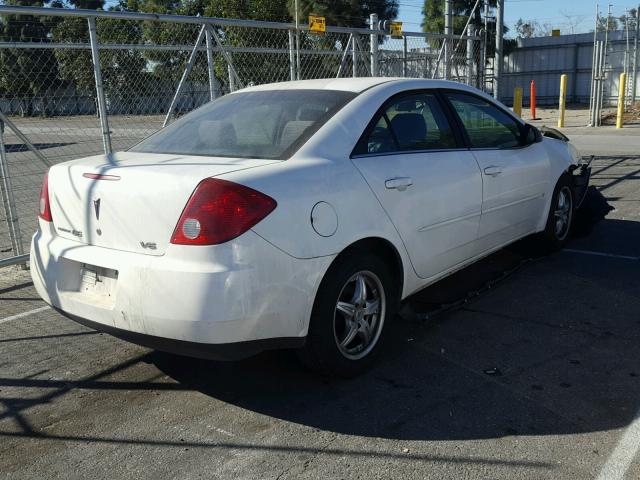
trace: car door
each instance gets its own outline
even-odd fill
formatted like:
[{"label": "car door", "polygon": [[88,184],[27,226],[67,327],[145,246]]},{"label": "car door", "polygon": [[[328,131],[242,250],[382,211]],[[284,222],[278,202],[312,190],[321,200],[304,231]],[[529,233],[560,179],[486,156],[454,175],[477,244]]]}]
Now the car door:
[{"label": "car door", "polygon": [[545,202],[544,196],[549,183],[549,159],[546,150],[541,143],[527,141],[522,139],[522,124],[500,107],[481,97],[467,93],[448,91],[443,94],[450,103],[465,131],[471,151],[477,160],[482,172],[483,184],[483,195],[482,212],[478,237],[478,246],[484,251],[497,247],[533,232],[537,225]]},{"label": "car door", "polygon": [[476,252],[475,242],[479,225],[482,199],[482,181],[478,163],[451,127],[439,95],[433,91],[410,92],[393,97],[380,110],[355,148],[352,160],[372,189],[402,238],[415,271],[421,278],[430,278],[472,257]]}]

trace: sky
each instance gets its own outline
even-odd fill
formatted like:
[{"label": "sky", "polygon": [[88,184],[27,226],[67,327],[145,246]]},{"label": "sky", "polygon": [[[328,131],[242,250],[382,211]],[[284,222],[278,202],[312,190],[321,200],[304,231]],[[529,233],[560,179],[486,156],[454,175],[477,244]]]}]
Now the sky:
[{"label": "sky", "polygon": [[[505,0],[505,24],[513,30],[513,26],[520,17],[525,21],[534,20],[541,24],[545,24],[560,29],[562,34],[581,33],[592,31],[594,26],[596,0]],[[422,7],[424,0],[399,0],[399,20],[403,22],[403,30],[408,31],[421,31]],[[640,4],[640,0],[623,0],[612,3],[612,14],[617,17],[623,15],[627,9],[636,8]],[[601,12],[605,12],[608,4],[605,0],[599,2]],[[107,4],[116,4],[118,0],[107,0]]]},{"label": "sky", "polygon": [[[524,20],[536,20],[541,24],[548,24],[560,29],[562,34],[590,32],[594,27],[596,2],[591,0],[505,0],[505,24],[511,29],[520,17]],[[422,18],[421,10],[424,0],[399,0],[399,20],[403,22],[403,31],[419,31]],[[612,2],[612,14],[617,17],[623,15],[628,8],[636,8],[640,0],[636,3],[632,0],[624,0],[620,2]],[[600,5],[601,12],[606,11],[608,3],[601,0]]]}]

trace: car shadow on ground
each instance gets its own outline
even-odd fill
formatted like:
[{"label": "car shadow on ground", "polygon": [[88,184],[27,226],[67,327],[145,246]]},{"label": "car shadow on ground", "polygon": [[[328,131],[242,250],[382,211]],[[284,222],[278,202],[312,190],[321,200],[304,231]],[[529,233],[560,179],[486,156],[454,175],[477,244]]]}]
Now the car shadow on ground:
[{"label": "car shadow on ground", "polygon": [[[390,328],[383,355],[373,369],[358,378],[347,380],[325,378],[306,371],[291,352],[268,352],[241,362],[227,363],[190,359],[153,351],[146,359],[185,387],[258,413],[321,429],[352,435],[413,440],[481,439],[515,435],[563,434],[608,430],[629,425],[640,406],[640,352],[637,347],[640,334],[637,264],[604,257],[586,257],[565,253],[543,256],[533,239],[526,239],[409,298],[403,317]],[[603,197],[593,191],[575,233],[582,238],[594,229],[607,230],[611,225],[615,234],[640,241],[640,222],[602,220],[609,210]],[[497,282],[522,265],[533,262],[506,282]],[[616,288],[616,281],[627,287]]]}]

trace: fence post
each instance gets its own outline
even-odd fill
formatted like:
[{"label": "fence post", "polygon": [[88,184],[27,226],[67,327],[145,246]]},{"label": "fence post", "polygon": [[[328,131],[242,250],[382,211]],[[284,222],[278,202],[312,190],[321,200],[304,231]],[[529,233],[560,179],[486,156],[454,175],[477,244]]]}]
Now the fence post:
[{"label": "fence post", "polygon": [[530,108],[531,118],[532,120],[536,120],[536,91],[535,80],[532,80],[530,86]]},{"label": "fence post", "polygon": [[213,44],[211,34],[209,30],[205,28],[205,36],[207,55],[207,61],[209,86],[210,94],[210,100],[214,100],[216,97],[214,64],[213,51]]},{"label": "fence post", "polygon": [[1,191],[2,189],[2,202],[4,207],[6,222],[8,227],[11,244],[14,256],[24,255],[21,235],[16,208],[15,199],[13,195],[13,190],[10,177],[4,141],[4,125],[0,123],[0,175],[2,178]]},{"label": "fence post", "polygon": [[288,30],[289,54],[290,81],[294,81],[296,78],[295,57],[294,34],[292,30]]},{"label": "fence post", "polygon": [[352,46],[351,44],[352,50],[352,75],[353,77],[357,77],[358,73],[358,68],[357,62],[358,64],[357,46],[356,35],[358,35],[357,33],[353,33],[351,36]]},{"label": "fence post", "polygon": [[473,46],[474,44],[473,37],[475,37],[475,30],[470,30],[466,33],[468,34],[467,43],[466,60],[467,72],[467,84],[471,86],[473,83],[473,64],[474,66],[473,57]]},{"label": "fence post", "polygon": [[112,154],[112,149],[110,133],[108,122],[106,102],[104,93],[103,86],[98,47],[96,27],[96,17],[88,17],[88,24],[95,80],[96,86],[96,92],[103,139],[103,145],[105,154]]},{"label": "fence post", "polygon": [[495,52],[494,75],[494,96],[498,101],[499,99],[503,62],[503,36],[504,14],[504,0],[498,0],[497,3],[496,26],[496,41]]},{"label": "fence post", "polygon": [[515,87],[514,90],[513,111],[519,116],[522,116],[522,109],[523,91],[522,87]]},{"label": "fence post", "polygon": [[444,42],[444,77],[446,80],[450,80],[451,69],[452,51],[451,51],[453,44],[452,40],[453,28],[453,0],[445,0],[444,25],[444,32],[445,36],[443,40]]},{"label": "fence post", "polygon": [[639,4],[636,10],[635,23],[635,28],[633,58],[632,84],[631,99],[632,105],[636,102],[637,81],[637,74],[638,52],[638,37],[640,33],[640,6]]},{"label": "fence post", "polygon": [[407,38],[406,34],[403,33],[403,58],[402,56],[403,62],[403,70],[402,68],[403,73],[403,77],[407,77],[407,55],[408,51],[407,46]]},{"label": "fence post", "polygon": [[478,88],[485,90],[486,88],[486,72],[487,68],[486,55],[487,33],[486,30],[482,29],[479,42],[480,42],[479,62],[478,67]]},{"label": "fence post", "polygon": [[[378,34],[370,34],[370,49],[371,57],[370,61],[371,67],[371,77],[378,77]],[[378,26],[378,15],[373,12],[370,16],[370,30],[377,30]]]},{"label": "fence post", "polygon": [[626,78],[626,73],[622,72],[620,75],[619,80],[617,112],[616,124],[616,128],[619,129],[623,127],[624,101],[625,103]]},{"label": "fence post", "polygon": [[230,92],[234,92],[236,90],[235,79],[230,64],[228,64],[227,67],[229,82],[229,88]]},{"label": "fence post", "polygon": [[563,128],[565,125],[566,96],[567,82],[567,77],[566,73],[561,75],[560,84],[559,111],[558,128]]},{"label": "fence post", "polygon": [[350,34],[347,44],[344,46],[344,50],[342,54],[341,59],[336,76],[336,78],[340,78],[345,66],[347,57],[350,52],[352,52],[352,49],[351,44],[353,40],[353,34]]}]

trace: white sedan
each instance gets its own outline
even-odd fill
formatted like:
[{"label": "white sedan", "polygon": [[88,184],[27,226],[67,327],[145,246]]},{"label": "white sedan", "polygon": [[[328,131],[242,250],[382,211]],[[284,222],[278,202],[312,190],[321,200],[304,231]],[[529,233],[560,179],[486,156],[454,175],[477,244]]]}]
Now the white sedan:
[{"label": "white sedan", "polygon": [[50,305],[77,322],[145,346],[191,356],[234,359],[272,348],[297,348],[305,363],[325,373],[347,376],[363,371],[380,349],[384,331],[402,299],[432,283],[525,236],[536,233],[551,248],[560,248],[567,238],[576,206],[585,190],[588,174],[574,147],[559,135],[544,136],[490,97],[474,88],[452,82],[415,79],[357,78],[301,81],[257,86],[226,95],[181,118],[126,152],[80,159],[51,167],[41,189],[39,227],[31,246],[32,277],[39,295]]}]

